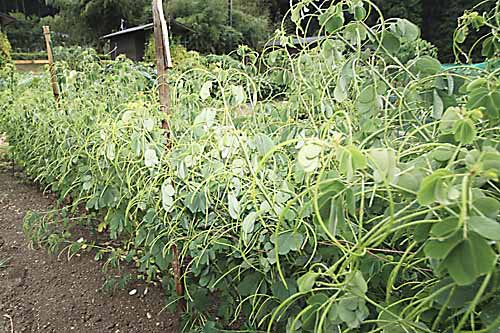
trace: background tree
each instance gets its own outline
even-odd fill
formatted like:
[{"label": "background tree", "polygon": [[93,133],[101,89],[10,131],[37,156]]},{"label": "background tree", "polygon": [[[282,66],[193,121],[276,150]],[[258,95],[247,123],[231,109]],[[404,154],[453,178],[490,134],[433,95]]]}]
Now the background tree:
[{"label": "background tree", "polygon": [[[269,22],[267,10],[257,7],[258,3],[254,0],[243,1],[241,0],[233,0],[232,21],[232,26],[229,25],[228,10],[228,2],[225,0],[194,0],[190,1],[178,0],[173,0],[168,3],[167,12],[174,17],[180,22],[190,26],[194,31],[188,38],[190,48],[205,52],[220,53],[229,51],[241,44],[246,44],[255,47],[258,43],[266,40],[269,35]],[[260,16],[258,13],[260,8]]]},{"label": "background tree", "polygon": [[[55,33],[59,45],[101,46],[99,37],[119,29],[121,20],[125,19],[128,27],[151,22],[151,0],[0,0],[0,11],[14,13],[19,22],[8,27],[7,34],[15,50],[33,51],[43,47],[43,38],[39,31],[42,24],[49,24]],[[229,24],[228,9],[228,0],[165,0],[167,14],[192,27],[194,33],[190,35],[188,48],[206,52],[218,53],[231,51],[240,44],[246,44],[255,47],[267,41],[271,31],[279,27],[291,5],[300,0],[232,0],[232,24]],[[444,0],[440,1],[422,0],[373,0],[380,8],[386,17],[399,17],[406,18],[420,26],[423,38],[431,42],[438,47],[441,60],[447,62],[455,61],[452,49],[451,37],[456,26],[457,19],[465,10],[477,4],[481,0]],[[285,23],[285,28],[288,33],[295,33],[294,25],[288,19]],[[333,0],[318,1],[315,3],[324,5]],[[311,29],[310,34],[316,33]]]},{"label": "background tree", "polygon": [[67,27],[74,26],[83,40],[92,40],[98,43],[100,37],[120,28],[121,20],[124,19],[130,25],[142,24],[145,20],[145,11],[146,5],[150,3],[148,0],[47,0],[47,4],[51,5],[59,10],[59,14],[62,18],[61,23]]}]

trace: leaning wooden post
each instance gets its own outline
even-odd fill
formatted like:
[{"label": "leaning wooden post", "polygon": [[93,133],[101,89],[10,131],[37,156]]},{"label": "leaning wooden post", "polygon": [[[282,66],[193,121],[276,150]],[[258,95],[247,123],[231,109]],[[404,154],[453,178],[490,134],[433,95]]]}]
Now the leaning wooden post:
[{"label": "leaning wooden post", "polygon": [[167,116],[170,112],[170,96],[167,78],[167,69],[172,67],[172,61],[171,63],[168,35],[168,28],[164,17],[162,0],[153,0],[152,9],[153,13],[155,46],[158,76],[158,84],[160,104],[161,111],[167,113],[162,121],[162,127],[165,131],[167,141],[167,146],[169,146],[170,136],[170,131]]},{"label": "leaning wooden post", "polygon": [[43,26],[43,31],[45,39],[49,65],[49,69],[51,77],[51,83],[53,91],[53,93],[56,101],[58,103],[60,94],[59,93],[59,89],[57,83],[56,75],[54,65],[51,43],[50,29],[49,26]]},{"label": "leaning wooden post", "polygon": [[[170,133],[170,127],[168,121],[168,116],[171,112],[169,84],[168,86],[167,73],[168,68],[172,68],[172,64],[169,43],[168,29],[163,10],[162,0],[152,0],[152,6],[154,29],[155,46],[157,65],[158,87],[159,91],[160,107],[161,111],[166,113],[162,120],[162,128],[165,130],[166,148],[169,149],[171,140]],[[175,244],[171,246],[172,254],[172,265],[174,276],[176,292],[181,299],[178,304],[178,310],[184,310],[184,303],[182,298],[184,294],[183,285],[181,280],[182,270],[177,246]]]}]

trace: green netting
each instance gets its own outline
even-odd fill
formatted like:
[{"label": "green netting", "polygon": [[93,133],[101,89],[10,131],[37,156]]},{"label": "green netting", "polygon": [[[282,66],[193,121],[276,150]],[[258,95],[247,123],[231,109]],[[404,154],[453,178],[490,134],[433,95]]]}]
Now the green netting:
[{"label": "green netting", "polygon": [[460,68],[469,67],[480,69],[486,69],[486,62],[482,62],[484,63],[470,64],[442,64],[442,68],[445,70],[456,68]]}]

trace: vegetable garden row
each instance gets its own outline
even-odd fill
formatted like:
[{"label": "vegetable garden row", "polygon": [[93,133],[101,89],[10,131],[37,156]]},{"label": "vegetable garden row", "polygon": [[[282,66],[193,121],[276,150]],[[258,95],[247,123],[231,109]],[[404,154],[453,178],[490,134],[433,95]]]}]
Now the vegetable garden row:
[{"label": "vegetable garden row", "polygon": [[[32,178],[72,203],[51,212],[29,214],[23,227],[33,243],[57,251],[68,245],[70,253],[93,248],[106,265],[135,264],[143,279],[161,281],[171,297],[166,301],[170,308],[179,302],[172,270],[172,248],[179,251],[186,307],[185,331],[216,332],[223,328],[250,331],[292,332],[500,332],[499,208],[500,139],[499,116],[500,105],[499,54],[500,1],[485,1],[491,11],[471,10],[461,18],[454,39],[458,58],[467,60],[470,54],[463,46],[469,31],[478,29],[485,35],[474,45],[488,60],[485,69],[462,66],[444,70],[430,48],[423,47],[418,27],[404,19],[384,19],[369,0],[344,0],[320,9],[320,16],[302,10],[313,1],[303,0],[289,14],[294,23],[318,21],[325,39],[293,56],[284,49],[271,49],[258,54],[242,46],[230,56],[188,56],[169,74],[172,114],[166,115],[158,110],[154,70],[122,59],[103,66],[91,49],[80,53],[70,62],[58,62],[56,68],[62,98],[55,104],[47,75],[27,76],[5,71],[1,81],[0,132],[6,132],[12,157]],[[75,239],[68,229],[78,222],[113,240],[104,244]],[[171,134],[168,145],[160,122],[167,116]],[[276,37],[285,45],[293,41],[282,32]],[[367,24],[377,16],[376,25]]]}]

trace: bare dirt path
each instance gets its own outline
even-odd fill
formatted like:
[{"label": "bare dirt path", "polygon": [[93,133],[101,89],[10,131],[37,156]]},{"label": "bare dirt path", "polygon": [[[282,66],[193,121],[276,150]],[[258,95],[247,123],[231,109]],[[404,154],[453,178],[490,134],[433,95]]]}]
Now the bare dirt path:
[{"label": "bare dirt path", "polygon": [[[173,316],[164,312],[160,313],[164,304],[164,298],[161,290],[149,287],[146,296],[142,291],[146,287],[137,285],[130,286],[125,290],[119,290],[112,295],[99,291],[106,278],[91,255],[84,254],[69,261],[65,258],[58,259],[42,250],[31,250],[25,240],[22,230],[22,220],[28,210],[45,211],[51,204],[51,200],[43,195],[35,186],[25,182],[22,177],[15,177],[2,161],[0,155],[0,333],[27,332],[177,332]],[[135,288],[140,291],[133,296],[129,296],[129,291]]]}]

